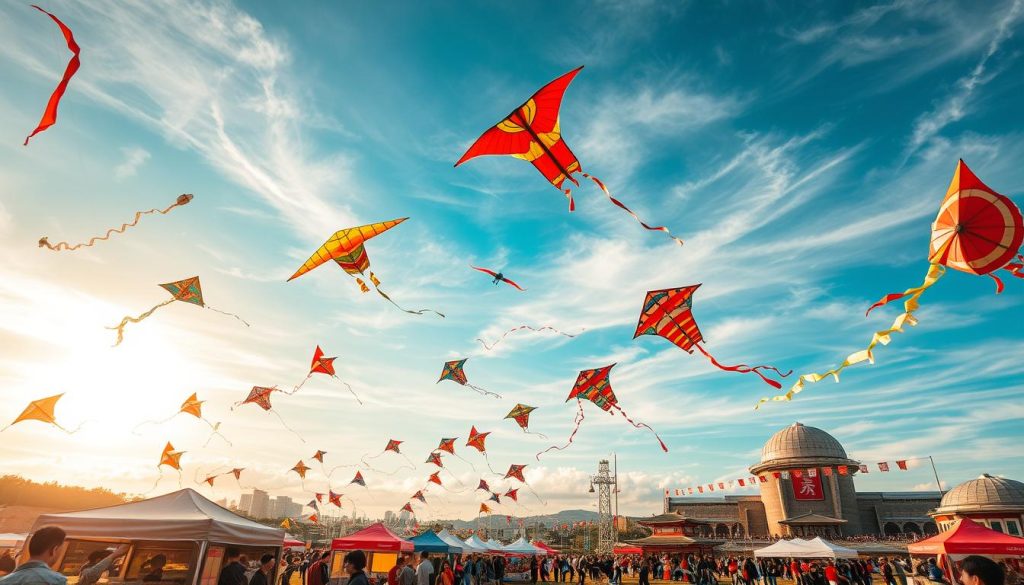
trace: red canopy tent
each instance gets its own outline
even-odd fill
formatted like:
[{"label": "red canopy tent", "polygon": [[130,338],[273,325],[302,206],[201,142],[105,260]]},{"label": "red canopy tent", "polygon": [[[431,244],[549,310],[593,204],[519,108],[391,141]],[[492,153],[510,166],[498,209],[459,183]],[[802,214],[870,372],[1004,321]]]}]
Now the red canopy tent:
[{"label": "red canopy tent", "polygon": [[643,554],[643,549],[640,547],[632,545],[620,543],[616,543],[613,549],[613,553],[617,555],[638,554]]},{"label": "red canopy tent", "polygon": [[555,555],[559,554],[559,551],[549,546],[542,541],[536,540],[530,544],[544,551],[550,555]]},{"label": "red canopy tent", "polygon": [[908,550],[911,554],[928,555],[947,555],[953,558],[974,554],[990,556],[1024,556],[1024,538],[1016,537],[992,530],[980,525],[969,519],[963,519],[956,522],[949,530],[927,539],[908,545]]},{"label": "red canopy tent", "polygon": [[411,552],[415,549],[413,543],[398,536],[381,523],[376,523],[347,536],[340,538],[336,538],[332,540],[331,550],[341,550],[350,551],[355,550],[389,552]]}]

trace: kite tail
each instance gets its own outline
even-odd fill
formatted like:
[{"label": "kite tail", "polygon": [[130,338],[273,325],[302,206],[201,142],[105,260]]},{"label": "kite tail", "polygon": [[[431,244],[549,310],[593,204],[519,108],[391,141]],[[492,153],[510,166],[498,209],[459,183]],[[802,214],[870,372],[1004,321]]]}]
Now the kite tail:
[{"label": "kite tail", "polygon": [[422,315],[428,312],[433,313],[445,319],[445,315],[432,309],[427,308],[416,310],[412,310],[406,309],[396,303],[393,299],[380,289],[378,285],[379,281],[374,283],[374,287],[380,296],[392,304],[400,310],[409,314]]},{"label": "kite tail", "polygon": [[651,226],[640,219],[638,215],[621,202],[612,196],[609,190],[601,180],[586,173],[582,173],[584,177],[588,178],[594,182],[606,195],[612,203],[625,211],[635,219],[642,226],[646,229],[652,231],[661,231],[665,233],[672,239],[682,246],[684,242],[679,238],[675,236],[669,231],[667,227],[661,226]]},{"label": "kite tail", "polygon": [[1024,255],[1018,254],[1017,257],[1017,262],[1012,262],[1007,264],[1004,269],[1010,272],[1013,277],[1024,279]]},{"label": "kite tail", "polygon": [[117,340],[114,346],[118,346],[123,341],[124,329],[128,323],[137,323],[151,316],[157,309],[168,305],[175,301],[173,297],[155,306],[137,317],[125,316],[117,326],[113,327],[105,327],[108,329],[117,331]]},{"label": "kite tail", "polygon": [[345,385],[349,391],[361,406],[364,404],[357,394],[353,390],[349,383],[343,380],[336,375],[331,376]]},{"label": "kite tail", "polygon": [[140,423],[133,428],[131,432],[135,435],[140,435],[136,431],[143,426],[150,424],[163,424],[175,418],[181,411],[164,419],[144,421]]},{"label": "kite tail", "polygon": [[572,443],[585,417],[585,415],[581,401],[577,399],[578,405],[578,411],[574,420],[574,428],[565,445],[561,446],[554,445],[540,452],[535,455],[537,461],[539,461],[541,455],[553,450],[558,450],[560,451],[568,448]]},{"label": "kite tail", "polygon": [[524,433],[528,434],[535,435],[543,439],[547,439],[548,437],[542,433],[531,431],[528,430],[524,428]]},{"label": "kite tail", "polygon": [[488,395],[493,396],[497,399],[501,399],[501,395],[487,390],[483,388],[467,383],[464,385],[476,391],[482,395]]},{"label": "kite tail", "polygon": [[290,431],[304,443],[306,443],[305,439],[298,433],[288,425],[287,425],[282,417],[274,410],[270,410],[279,420],[283,427]]},{"label": "kite tail", "polygon": [[305,379],[297,385],[293,387],[293,390],[289,392],[288,391],[280,390],[283,393],[287,395],[292,395],[299,391],[304,385],[312,376],[312,372],[307,375]]},{"label": "kite tail", "polygon": [[53,91],[38,125],[26,138],[23,145],[27,146],[30,139],[37,134],[47,129],[56,123],[58,106],[64,94],[71,79],[80,67],[80,48],[74,38],[72,31],[54,15],[33,4],[32,7],[47,15],[57,24],[63,35],[69,49],[73,55],[69,61],[61,80]]},{"label": "kite tail", "polygon": [[489,345],[482,339],[477,338],[477,341],[480,342],[487,351],[491,350],[508,336],[508,335],[520,330],[526,329],[534,332],[551,331],[568,338],[575,338],[580,333],[574,334],[569,334],[549,326],[545,326],[537,328],[527,325],[522,325],[513,328],[507,331],[496,341]]},{"label": "kite tail", "polygon": [[847,367],[866,361],[874,363],[873,349],[879,344],[888,345],[891,340],[891,334],[898,332],[903,332],[903,325],[915,326],[917,321],[913,314],[920,306],[919,299],[924,292],[938,281],[945,272],[945,268],[938,264],[931,264],[929,269],[921,286],[909,290],[901,296],[909,296],[904,303],[904,312],[898,315],[889,329],[881,330],[874,333],[870,342],[865,349],[851,354],[838,366],[821,374],[813,373],[801,375],[793,386],[785,394],[763,398],[755,405],[755,410],[767,401],[790,401],[794,395],[802,391],[806,383],[815,383],[829,376],[833,377],[838,384],[839,374]]},{"label": "kite tail", "polygon": [[71,245],[66,242],[60,242],[56,244],[51,244],[45,236],[39,239],[38,246],[41,248],[45,247],[53,251],[73,251],[83,247],[91,247],[98,241],[106,241],[113,233],[123,234],[130,227],[136,226],[140,220],[142,215],[157,213],[165,215],[175,208],[187,204],[194,197],[190,194],[184,194],[179,196],[176,202],[163,210],[155,208],[149,210],[136,212],[133,221],[127,223],[123,223],[119,228],[110,228],[103,236],[93,237],[86,243],[82,243]]},{"label": "kite tail", "polygon": [[212,423],[208,420],[204,418],[200,418],[211,428],[211,432],[207,440],[204,444],[204,447],[208,446],[209,442],[213,439],[214,436],[220,437],[229,447],[233,447],[233,443],[229,440],[222,434],[219,431],[220,423]]},{"label": "kite tail", "polygon": [[655,436],[664,452],[668,453],[668,448],[654,429],[645,423],[633,421],[617,404],[610,405],[617,410],[630,424],[639,429],[644,428],[650,431]]},{"label": "kite tail", "polygon": [[204,308],[208,309],[215,312],[229,316],[231,316],[235,318],[247,327],[251,327],[249,323],[236,314],[224,311],[205,305],[204,304]]},{"label": "kite tail", "polygon": [[744,364],[733,365],[733,366],[721,364],[699,344],[693,344],[713,365],[724,371],[728,371],[740,373],[753,373],[757,375],[767,384],[777,389],[781,389],[781,383],[771,379],[762,374],[761,369],[769,369],[774,371],[784,378],[792,374],[792,370],[784,374],[776,368],[772,366],[762,365],[751,367]]}]

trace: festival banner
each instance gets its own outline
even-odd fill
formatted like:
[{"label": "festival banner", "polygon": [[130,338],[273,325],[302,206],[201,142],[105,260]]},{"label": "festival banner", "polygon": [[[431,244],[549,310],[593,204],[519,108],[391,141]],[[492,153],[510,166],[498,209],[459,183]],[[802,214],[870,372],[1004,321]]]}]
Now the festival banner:
[{"label": "festival banner", "polygon": [[822,484],[821,477],[817,475],[812,476],[808,475],[804,475],[798,478],[795,477],[792,483],[793,488],[794,498],[799,501],[819,501],[824,500],[824,492]]}]

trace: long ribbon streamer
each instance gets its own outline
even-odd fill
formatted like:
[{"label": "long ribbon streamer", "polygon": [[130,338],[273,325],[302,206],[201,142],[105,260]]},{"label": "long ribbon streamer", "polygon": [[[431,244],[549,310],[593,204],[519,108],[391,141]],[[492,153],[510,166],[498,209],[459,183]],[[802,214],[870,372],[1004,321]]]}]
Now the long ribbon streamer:
[{"label": "long ribbon streamer", "polygon": [[601,180],[586,173],[582,173],[583,176],[593,181],[606,195],[611,202],[628,213],[642,226],[646,229],[652,231],[661,231],[665,233],[674,240],[681,246],[684,244],[683,240],[673,235],[666,226],[651,226],[640,219],[638,215],[620,201],[613,197],[608,189]]},{"label": "long ribbon streamer", "polygon": [[39,133],[47,129],[56,123],[58,106],[67,88],[69,82],[80,67],[80,48],[74,38],[72,31],[60,20],[56,16],[36,5],[31,6],[49,16],[57,25],[65,38],[68,48],[72,53],[72,57],[69,61],[61,80],[53,91],[38,125],[26,138],[23,145],[27,146],[30,139]]},{"label": "long ribbon streamer", "polygon": [[[896,295],[895,298],[909,297],[904,303],[904,312],[898,315],[889,329],[877,331],[873,334],[871,341],[865,349],[851,354],[837,367],[821,374],[813,373],[801,375],[796,382],[785,394],[762,398],[754,408],[758,410],[763,403],[770,401],[790,401],[794,395],[802,391],[806,383],[815,383],[829,376],[833,377],[838,384],[839,374],[847,367],[866,361],[874,363],[873,350],[877,344],[888,345],[891,340],[891,334],[898,332],[903,332],[904,325],[915,326],[917,321],[913,314],[920,306],[919,299],[924,292],[938,281],[945,272],[945,268],[938,264],[931,264],[921,286],[908,289],[904,293]],[[885,305],[886,299],[895,295],[888,295],[880,303]]]},{"label": "long ribbon streamer", "polygon": [[664,452],[668,452],[668,448],[654,429],[645,423],[633,421],[617,404],[610,405],[617,410],[628,422],[636,428],[645,428],[651,432],[655,436]]},{"label": "long ribbon streamer", "polygon": [[157,208],[144,211],[137,211],[132,222],[124,223],[118,228],[110,228],[104,235],[90,238],[87,243],[80,243],[72,245],[65,242],[60,242],[56,244],[51,244],[46,236],[40,238],[38,245],[41,249],[44,247],[54,251],[73,251],[83,247],[91,247],[98,241],[103,241],[108,240],[111,235],[115,233],[122,234],[130,227],[136,226],[143,215],[147,215],[155,213],[165,215],[175,208],[187,204],[193,199],[193,195],[189,194],[182,194],[177,199],[175,203],[162,210]]},{"label": "long ribbon streamer", "polygon": [[138,323],[152,315],[157,310],[174,302],[176,299],[173,297],[153,307],[149,310],[143,313],[137,317],[125,316],[117,326],[105,328],[112,330],[117,330],[117,339],[114,345],[116,347],[123,341],[124,329],[128,323]]},{"label": "long ribbon streamer", "polygon": [[567,448],[572,444],[577,433],[585,417],[582,402],[577,398],[578,410],[574,420],[574,428],[568,439],[567,443],[563,446],[553,445],[535,455],[536,460],[539,461],[541,455],[553,450],[563,450]]},{"label": "long ribbon streamer", "polygon": [[773,366],[766,365],[762,365],[751,367],[745,364],[731,365],[724,365],[719,362],[699,344],[693,344],[713,365],[724,371],[728,371],[740,373],[753,373],[759,376],[764,382],[777,389],[781,389],[781,383],[766,377],[760,370],[765,369],[774,371],[780,376],[785,378],[792,374],[792,370],[783,373]]}]

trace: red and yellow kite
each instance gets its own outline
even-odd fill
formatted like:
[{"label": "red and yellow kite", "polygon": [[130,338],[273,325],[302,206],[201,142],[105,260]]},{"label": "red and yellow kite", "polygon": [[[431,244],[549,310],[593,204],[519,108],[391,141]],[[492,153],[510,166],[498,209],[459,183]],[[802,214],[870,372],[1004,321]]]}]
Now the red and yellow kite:
[{"label": "red and yellow kite", "polygon": [[282,417],[273,409],[270,396],[274,392],[281,392],[281,390],[275,387],[266,387],[254,386],[245,400],[235,403],[232,408],[246,404],[256,404],[265,411],[274,414],[279,420],[282,426],[297,436],[305,444],[304,438],[286,424]]},{"label": "red and yellow kite", "polygon": [[177,301],[194,305],[227,315],[233,316],[248,327],[250,325],[237,315],[213,308],[205,304],[198,275],[178,281],[158,285],[172,295],[171,298],[153,307],[137,317],[125,316],[117,326],[107,328],[118,332],[115,347],[123,341],[124,329],[128,323],[137,323],[149,317],[158,309]]},{"label": "red and yellow kite", "polygon": [[905,297],[904,311],[898,315],[888,329],[876,331],[866,349],[851,354],[838,366],[821,374],[811,373],[802,375],[785,394],[762,399],[755,408],[768,401],[787,401],[803,390],[806,383],[815,383],[831,375],[838,382],[840,373],[847,367],[864,362],[874,363],[873,351],[877,344],[887,345],[894,333],[903,332],[904,325],[914,326],[918,323],[914,313],[919,308],[921,295],[939,280],[947,267],[969,274],[989,276],[995,280],[997,294],[1003,291],[1003,283],[993,272],[1003,268],[1013,276],[1024,279],[1024,256],[1020,256],[1020,248],[1024,239],[1024,220],[1020,211],[1010,199],[994,191],[982,182],[960,159],[953,177],[932,227],[929,249],[929,268],[922,284],[899,293],[888,294],[869,308],[868,313],[874,309]]},{"label": "red and yellow kite", "polygon": [[[366,277],[370,264],[364,245],[366,241],[394,227],[409,218],[399,218],[392,220],[343,229],[337,232],[328,239],[288,280],[293,280],[329,261],[333,260],[347,273],[354,276],[363,294],[370,291],[363,279],[356,276]],[[368,278],[380,296],[404,312],[420,315],[430,311],[443,318],[444,315],[431,309],[408,310],[400,306],[379,288],[380,281],[371,270]]]},{"label": "red and yellow kite", "polygon": [[612,203],[627,212],[646,229],[665,232],[681,246],[683,241],[671,234],[667,228],[662,226],[651,226],[642,221],[633,211],[611,195],[604,183],[595,177],[582,172],[581,165],[562,137],[560,128],[559,113],[563,96],[569,84],[583,68],[579,67],[550,82],[513,111],[495,126],[483,133],[456,163],[456,167],[473,158],[486,155],[508,155],[528,161],[556,188],[563,191],[568,199],[570,212],[575,209],[571,188],[562,188],[566,179],[578,187],[578,182],[572,175],[578,172],[590,179],[602,190]]},{"label": "red and yellow kite", "polygon": [[701,343],[703,339],[692,313],[693,294],[702,284],[697,284],[683,287],[648,291],[641,312],[634,339],[642,335],[655,335],[663,337],[688,353],[692,353],[693,348],[697,349],[715,366],[722,370],[740,373],[755,373],[766,383],[778,389],[782,384],[765,376],[761,370],[772,370],[784,378],[793,372],[783,373],[773,366],[761,365],[751,367],[745,364],[733,365],[723,365],[704,349]]},{"label": "red and yellow kite", "polygon": [[528,430],[529,420],[530,414],[537,408],[519,403],[506,415],[505,419],[514,419],[524,432],[537,435],[543,438],[547,438],[546,436],[540,433],[536,433]]},{"label": "red and yellow kite", "polygon": [[324,352],[318,344],[315,349],[310,368],[310,370],[305,379],[288,394],[293,394],[299,390],[314,374],[322,374],[330,376],[342,382],[348,389],[359,404],[363,404],[361,400],[348,383],[338,377],[334,366],[334,362],[338,357],[326,357]]}]

